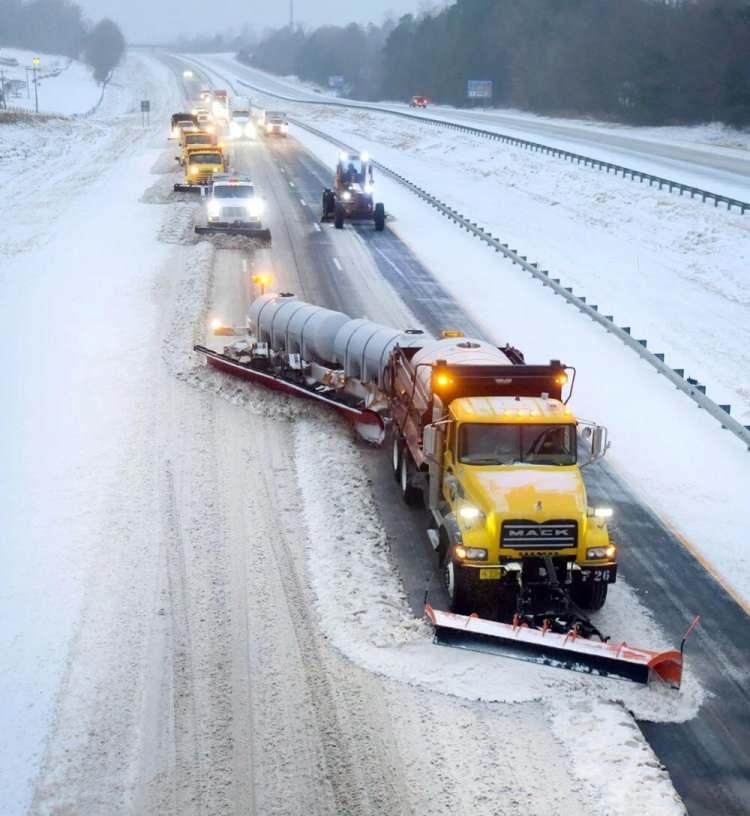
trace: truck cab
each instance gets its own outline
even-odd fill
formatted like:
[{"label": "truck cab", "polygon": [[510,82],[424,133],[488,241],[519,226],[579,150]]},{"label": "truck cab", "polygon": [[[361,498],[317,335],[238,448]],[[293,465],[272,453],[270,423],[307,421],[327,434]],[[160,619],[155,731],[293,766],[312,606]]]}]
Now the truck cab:
[{"label": "truck cab", "polygon": [[231,140],[255,140],[257,136],[257,132],[255,124],[253,121],[250,108],[239,108],[231,110],[228,134]]},{"label": "truck cab", "polygon": [[224,172],[226,168],[225,163],[225,155],[219,146],[212,147],[198,147],[188,152],[185,162],[185,182],[187,186],[205,186],[211,183],[213,176]]},{"label": "truck cab", "polygon": [[228,226],[233,225],[254,227],[259,229],[262,225],[262,217],[265,210],[265,202],[257,193],[251,179],[247,176],[242,176],[234,174],[221,174],[214,177],[206,202],[207,221],[209,225],[221,225]]},{"label": "truck cab", "polygon": [[180,155],[177,157],[181,165],[185,164],[189,152],[196,149],[215,146],[217,142],[215,135],[202,131],[186,131],[182,133],[180,145]]},{"label": "truck cab", "polygon": [[267,136],[276,135],[285,137],[288,136],[288,121],[287,116],[284,112],[276,111],[268,111],[265,115],[265,132]]},{"label": "truck cab", "polygon": [[540,397],[460,397],[449,404],[440,464],[435,470],[439,490],[434,509],[443,523],[443,558],[450,589],[459,595],[480,594],[491,582],[513,581],[530,560],[540,567],[540,558],[550,557],[558,571],[557,579],[569,587],[574,601],[584,609],[600,608],[605,601],[607,585],[616,578],[616,548],[610,543],[605,514],[590,507],[578,459],[578,423],[573,413],[558,400]]}]

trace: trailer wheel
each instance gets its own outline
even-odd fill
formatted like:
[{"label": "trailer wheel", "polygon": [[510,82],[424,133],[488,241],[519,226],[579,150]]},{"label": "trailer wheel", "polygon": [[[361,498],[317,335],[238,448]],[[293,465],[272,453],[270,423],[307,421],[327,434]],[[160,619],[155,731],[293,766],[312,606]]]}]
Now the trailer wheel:
[{"label": "trailer wheel", "polygon": [[384,203],[377,203],[375,206],[374,216],[375,226],[376,231],[382,232],[384,230],[386,217]]},{"label": "trailer wheel", "polygon": [[345,208],[341,204],[337,204],[335,208],[334,217],[334,225],[336,229],[344,229],[345,212]]},{"label": "trailer wheel", "polygon": [[570,593],[571,598],[576,605],[583,609],[591,611],[599,611],[604,605],[607,597],[608,587],[608,583],[604,582],[595,582],[591,581],[586,583],[582,582],[575,583],[571,586]]},{"label": "trailer wheel", "polygon": [[408,450],[404,448],[401,453],[401,457],[399,473],[399,480],[402,497],[407,505],[412,506],[417,506],[422,503],[422,493],[421,489],[411,484],[411,480],[415,472],[415,468]]}]

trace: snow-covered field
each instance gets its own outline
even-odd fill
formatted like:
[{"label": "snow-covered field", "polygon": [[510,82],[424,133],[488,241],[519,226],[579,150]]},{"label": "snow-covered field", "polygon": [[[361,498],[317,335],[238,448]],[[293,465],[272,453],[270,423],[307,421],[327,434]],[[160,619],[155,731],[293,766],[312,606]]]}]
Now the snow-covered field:
[{"label": "snow-covered field", "polygon": [[95,82],[90,68],[82,62],[59,56],[42,54],[17,49],[1,48],[0,57],[17,60],[18,66],[1,65],[6,80],[16,80],[25,83],[17,94],[9,95],[6,101],[8,107],[31,111],[35,110],[33,75],[31,71],[33,58],[38,57],[41,61],[38,70],[38,92],[40,113],[69,115],[76,114],[84,114],[94,109],[99,103],[102,93],[102,87]]}]

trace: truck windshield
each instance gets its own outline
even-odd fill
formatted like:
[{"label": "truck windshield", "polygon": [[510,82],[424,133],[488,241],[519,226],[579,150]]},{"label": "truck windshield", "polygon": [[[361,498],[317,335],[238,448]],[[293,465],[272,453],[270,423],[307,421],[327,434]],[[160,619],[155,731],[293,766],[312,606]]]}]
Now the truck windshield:
[{"label": "truck windshield", "polygon": [[210,134],[202,134],[186,134],[185,138],[186,144],[191,145],[211,145],[212,141],[212,138]]},{"label": "truck windshield", "polygon": [[250,115],[249,110],[234,110],[232,113],[232,119],[240,119],[245,120],[249,119]]},{"label": "truck windshield", "polygon": [[459,447],[459,459],[463,464],[494,466],[520,464],[532,464],[562,466],[574,465],[577,461],[575,425],[569,424],[560,425],[548,424],[521,424],[517,425],[503,424],[465,423],[460,426]]},{"label": "truck windshield", "polygon": [[249,185],[223,185],[214,187],[213,194],[214,198],[229,199],[244,199],[251,198],[254,194],[254,188]]},{"label": "truck windshield", "polygon": [[192,164],[222,164],[222,159],[220,154],[212,154],[194,154],[190,156],[189,161]]}]

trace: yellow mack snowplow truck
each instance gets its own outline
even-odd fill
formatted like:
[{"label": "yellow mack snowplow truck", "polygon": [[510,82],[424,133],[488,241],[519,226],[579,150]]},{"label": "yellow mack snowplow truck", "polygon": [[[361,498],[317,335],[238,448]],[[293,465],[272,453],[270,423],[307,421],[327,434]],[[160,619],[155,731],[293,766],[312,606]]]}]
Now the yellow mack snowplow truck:
[{"label": "yellow mack snowplow truck", "polygon": [[183,183],[177,183],[173,186],[175,191],[201,194],[204,188],[208,187],[211,183],[213,176],[224,172],[226,168],[226,161],[225,154],[219,146],[212,147],[197,147],[188,151],[184,165],[185,178]]},{"label": "yellow mack snowplow truck", "polygon": [[391,426],[393,472],[405,502],[427,506],[432,522],[428,531],[450,599],[450,611],[424,607],[438,643],[517,657],[597,674],[648,682],[654,676],[679,687],[682,671],[682,651],[655,652],[608,642],[585,613],[604,606],[608,586],[617,579],[617,551],[606,528],[611,509],[590,507],[580,469],[604,455],[609,443],[604,427],[578,419],[567,405],[576,373],[557,360],[544,365],[527,365],[520,351],[510,346],[502,348],[449,331],[437,339],[419,330],[401,331],[308,304],[288,294],[267,294],[251,303],[246,327],[219,332],[244,336],[219,352],[196,345],[213,367],[281,391],[317,400],[345,415],[368,442],[382,443],[387,421]]}]

